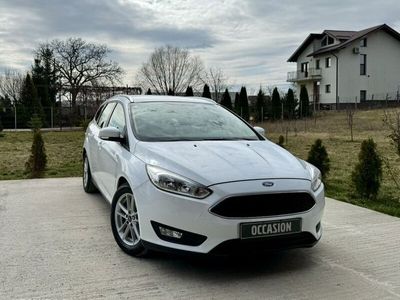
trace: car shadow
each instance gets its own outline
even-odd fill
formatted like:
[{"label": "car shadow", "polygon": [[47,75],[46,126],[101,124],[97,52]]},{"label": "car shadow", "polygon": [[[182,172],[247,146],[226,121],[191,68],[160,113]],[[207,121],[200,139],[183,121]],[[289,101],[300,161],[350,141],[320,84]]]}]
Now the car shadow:
[{"label": "car shadow", "polygon": [[287,273],[312,268],[316,263],[312,259],[311,252],[317,249],[294,249],[284,251],[268,252],[260,254],[248,256],[244,255],[238,256],[185,256],[162,253],[153,253],[148,260],[151,264],[156,264],[167,273],[176,275],[182,278],[189,277],[193,275],[200,279],[207,280],[211,277],[217,280],[230,280],[243,279],[255,277],[262,275],[264,277],[266,276]]}]

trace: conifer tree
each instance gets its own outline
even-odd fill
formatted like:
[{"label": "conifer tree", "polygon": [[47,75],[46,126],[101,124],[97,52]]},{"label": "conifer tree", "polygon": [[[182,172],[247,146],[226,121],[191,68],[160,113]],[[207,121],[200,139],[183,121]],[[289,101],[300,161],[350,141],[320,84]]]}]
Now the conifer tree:
[{"label": "conifer tree", "polygon": [[246,87],[242,86],[239,96],[240,107],[240,111],[241,117],[247,121],[249,120],[249,110],[248,99],[247,94]]},{"label": "conifer tree", "polygon": [[42,106],[39,100],[36,88],[31,77],[29,73],[27,73],[22,87],[20,101],[21,107],[23,112],[22,116],[25,127],[32,116],[34,114],[38,115],[39,118],[43,119],[44,114]]},{"label": "conifer tree", "polygon": [[227,88],[226,90],[225,88],[225,91],[222,96],[221,102],[221,106],[222,105],[227,108],[231,110],[232,110],[232,104],[230,95]]},{"label": "conifer tree", "polygon": [[208,85],[206,84],[205,83],[203,90],[202,97],[212,99],[210,89]]},{"label": "conifer tree", "polygon": [[266,112],[265,111],[266,98],[264,93],[260,87],[259,91],[257,95],[256,104],[256,108],[257,120],[258,122],[262,122]]},{"label": "conifer tree", "polygon": [[41,120],[35,113],[29,122],[33,131],[33,142],[31,148],[31,154],[28,160],[25,165],[26,171],[29,175],[33,178],[41,177],[45,170],[47,162],[47,157],[43,138],[42,137],[40,129],[41,125]]},{"label": "conifer tree", "polygon": [[277,88],[275,87],[272,94],[272,118],[275,120],[279,119],[281,117],[282,111],[282,101]]},{"label": "conifer tree", "polygon": [[355,186],[357,192],[361,197],[370,198],[376,198],[380,188],[380,184],[382,179],[382,160],[378,152],[377,153],[376,145],[371,137],[370,139],[362,141],[361,148],[358,158],[359,160],[352,174],[352,180]]},{"label": "conifer tree", "polygon": [[168,92],[169,97],[170,96],[174,96],[174,93],[172,89],[169,89]]},{"label": "conifer tree", "polygon": [[150,88],[149,87],[146,93],[146,95],[152,95],[152,92]]},{"label": "conifer tree", "polygon": [[235,93],[234,107],[234,111],[239,115],[240,115],[241,109],[240,101],[240,97],[238,92]]},{"label": "conifer tree", "polygon": [[194,96],[193,90],[191,86],[188,86],[185,93],[185,96],[191,97]]},{"label": "conifer tree", "polygon": [[289,119],[293,119],[295,116],[296,105],[297,105],[296,101],[294,97],[294,93],[292,89],[290,87],[286,95],[285,104],[285,110]]},{"label": "conifer tree", "polygon": [[306,117],[310,116],[310,109],[309,104],[310,106],[308,92],[305,86],[304,85],[301,87],[300,94],[300,116],[302,117]]},{"label": "conifer tree", "polygon": [[43,118],[44,123],[49,124],[51,121],[51,111],[50,107],[54,107],[56,101],[56,97],[58,88],[57,81],[53,51],[47,46],[44,46],[36,51],[36,57],[33,64],[31,69],[32,77],[33,82],[36,88],[39,101],[42,107],[45,108]]},{"label": "conifer tree", "polygon": [[308,156],[307,161],[319,169],[323,178],[325,179],[330,169],[330,160],[327,152],[325,146],[322,145],[322,141],[321,139],[317,139],[311,147],[310,151],[308,152]]}]

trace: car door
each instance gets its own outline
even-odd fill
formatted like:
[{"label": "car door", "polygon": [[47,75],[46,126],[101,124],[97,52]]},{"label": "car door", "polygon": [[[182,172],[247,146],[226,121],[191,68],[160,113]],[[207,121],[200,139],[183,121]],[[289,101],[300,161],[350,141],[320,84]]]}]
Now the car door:
[{"label": "car door", "polygon": [[102,145],[104,141],[99,138],[99,133],[100,129],[105,127],[108,123],[108,121],[114,108],[116,104],[115,102],[110,102],[105,105],[96,123],[92,126],[91,130],[92,136],[87,138],[91,139],[90,146],[90,156],[89,156],[91,168],[92,175],[98,187],[102,190],[104,185],[102,181],[102,176],[103,168],[101,163],[99,163],[99,158],[100,158],[99,154],[102,150]]},{"label": "car door", "polygon": [[114,109],[110,118],[107,126],[117,128],[120,132],[121,136],[125,137],[125,140],[122,142],[110,141],[102,141],[101,147],[101,151],[99,151],[99,162],[101,165],[102,170],[101,175],[102,181],[107,194],[110,198],[114,195],[117,177],[119,173],[119,169],[121,165],[120,160],[123,155],[124,157],[125,152],[129,152],[129,148],[126,131],[126,122],[124,109],[122,103],[117,103]]}]

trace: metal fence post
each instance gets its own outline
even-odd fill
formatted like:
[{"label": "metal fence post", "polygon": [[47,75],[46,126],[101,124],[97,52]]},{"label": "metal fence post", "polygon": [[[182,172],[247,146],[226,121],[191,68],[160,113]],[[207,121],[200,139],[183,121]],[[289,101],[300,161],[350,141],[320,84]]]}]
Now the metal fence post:
[{"label": "metal fence post", "polygon": [[14,124],[15,122],[14,127],[15,125],[15,131],[17,128],[17,110],[15,105],[14,108]]},{"label": "metal fence post", "polygon": [[54,128],[54,123],[53,110],[53,106],[50,107],[51,113],[51,128]]}]

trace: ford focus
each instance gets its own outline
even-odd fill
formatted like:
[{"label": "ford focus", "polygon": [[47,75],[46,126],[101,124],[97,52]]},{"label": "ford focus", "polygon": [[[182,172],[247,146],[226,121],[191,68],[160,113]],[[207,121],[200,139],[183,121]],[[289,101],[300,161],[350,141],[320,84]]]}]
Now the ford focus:
[{"label": "ford focus", "polygon": [[324,189],[320,172],[316,167],[296,157],[284,149],[265,138],[263,128],[253,127],[238,116],[210,99],[190,97],[154,96],[128,96],[118,95],[104,102],[87,128],[83,148],[83,189],[89,193],[99,191],[111,205],[111,227],[116,242],[123,251],[134,256],[144,256],[151,250],[155,250],[209,254],[250,253],[254,251],[307,247],[315,245],[322,236],[321,220],[325,204]]}]

